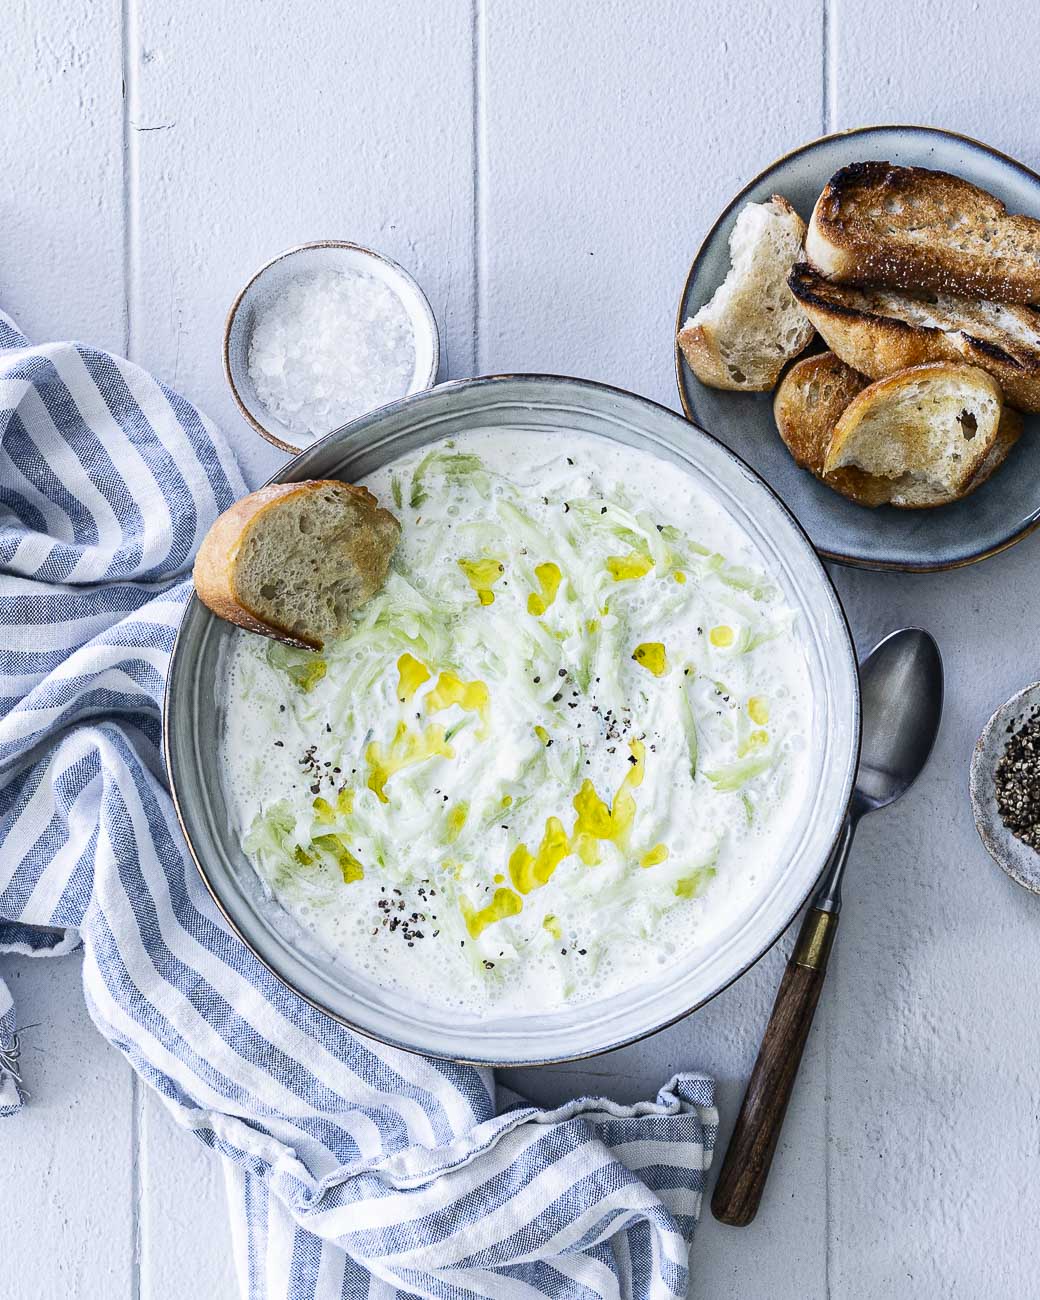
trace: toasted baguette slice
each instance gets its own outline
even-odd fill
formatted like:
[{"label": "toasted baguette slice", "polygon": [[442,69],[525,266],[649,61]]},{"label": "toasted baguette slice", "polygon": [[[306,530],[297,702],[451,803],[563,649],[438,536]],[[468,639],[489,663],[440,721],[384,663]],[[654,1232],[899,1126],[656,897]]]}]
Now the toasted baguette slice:
[{"label": "toasted baguette slice", "polygon": [[861,505],[873,507],[887,504],[901,508],[919,508],[939,506],[957,500],[981,486],[1002,463],[1022,433],[1022,418],[1015,410],[1004,405],[993,446],[968,485],[956,494],[944,495],[908,474],[896,479],[875,476],[853,465],[824,474],[822,469],[835,427],[850,401],[867,387],[867,380],[828,352],[800,360],[787,372],[777,392],[773,410],[781,436],[797,463],[820,479],[826,485]]},{"label": "toasted baguette slice", "polygon": [[716,388],[744,391],[767,391],[774,386],[784,365],[807,346],[814,330],[789,290],[786,277],[801,254],[805,224],[786,200],[775,194],[768,203],[746,205],[739,215],[729,238],[732,267],[710,301],[683,325],[677,340],[691,369],[703,383]]},{"label": "toasted baguette slice", "polygon": [[814,207],[805,242],[808,261],[836,282],[1025,303],[1040,301],[1040,220],[1010,213],[998,199],[962,178],[939,171],[872,161],[843,167],[831,179]]},{"label": "toasted baguette slice", "polygon": [[845,364],[831,351],[805,357],[790,368],[778,388],[774,400],[774,414],[780,435],[798,465],[820,476],[835,425],[847,406],[870,383],[868,379]]},{"label": "toasted baguette slice", "polygon": [[1032,307],[961,299],[940,295],[931,301],[895,291],[863,289],[833,284],[804,262],[793,268],[789,282],[792,292],[832,351],[855,369],[875,380],[910,366],[937,361],[965,361],[986,370],[996,378],[1009,402],[1020,410],[1040,412],[1040,311]]},{"label": "toasted baguette slice", "polygon": [[1023,419],[1019,412],[1005,404],[1002,410],[996,438],[989,452],[969,484],[964,495],[974,491],[989,479],[995,471],[1002,465],[1023,433]]},{"label": "toasted baguette slice", "polygon": [[869,386],[854,398],[837,421],[823,465],[824,475],[854,465],[873,475],[919,486],[924,496],[951,499],[964,491],[986,459],[997,436],[1003,404],[1000,388],[986,372],[963,364],[935,363],[903,370]]},{"label": "toasted baguette slice", "polygon": [[[888,499],[884,502],[864,502],[868,504],[886,504],[903,509],[919,509],[940,507],[964,499],[982,485],[1003,463],[1022,432],[1022,416],[1005,404],[1002,411],[996,437],[986,457],[973,477],[957,493],[947,494],[938,490],[932,482],[918,478],[912,472],[894,480],[871,479],[874,485],[887,485]],[[830,482],[830,477],[824,477],[824,482]]]},{"label": "toasted baguette slice", "polygon": [[982,485],[1006,459],[1022,432],[1022,416],[1005,404],[1002,411],[996,437],[987,455],[973,477],[958,492],[948,495],[938,491],[932,483],[917,478],[912,474],[905,475],[900,479],[890,481],[889,487],[890,497],[887,504],[904,509],[916,509],[940,507],[964,499]]},{"label": "toasted baguette slice", "polygon": [[888,480],[876,479],[856,466],[838,469],[825,477],[823,465],[835,426],[847,406],[871,382],[829,352],[803,358],[789,369],[777,390],[774,402],[774,415],[779,433],[795,461],[837,492],[861,504],[873,506],[887,503],[892,495]]},{"label": "toasted baguette slice", "polygon": [[248,630],[305,648],[322,650],[326,638],[343,629],[350,613],[382,588],[400,533],[400,524],[367,489],[330,479],[267,486],[240,500],[214,522],[200,548],[193,569],[198,597],[216,614]]}]

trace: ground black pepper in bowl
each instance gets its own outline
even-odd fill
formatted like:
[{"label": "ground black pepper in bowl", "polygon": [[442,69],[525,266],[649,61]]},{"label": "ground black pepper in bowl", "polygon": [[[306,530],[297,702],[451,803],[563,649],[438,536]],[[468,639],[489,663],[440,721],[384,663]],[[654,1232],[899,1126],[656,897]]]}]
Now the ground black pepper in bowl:
[{"label": "ground black pepper in bowl", "polygon": [[1010,723],[1007,729],[1009,737],[1003,754],[995,770],[994,781],[997,807],[1004,825],[1020,840],[1040,852],[1040,706],[1036,706],[1017,729]]}]

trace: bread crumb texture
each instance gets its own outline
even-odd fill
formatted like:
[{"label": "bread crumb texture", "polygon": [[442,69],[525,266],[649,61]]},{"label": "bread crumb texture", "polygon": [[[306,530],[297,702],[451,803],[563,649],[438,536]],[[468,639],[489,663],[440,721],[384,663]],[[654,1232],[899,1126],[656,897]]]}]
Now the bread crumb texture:
[{"label": "bread crumb texture", "polygon": [[333,483],[322,483],[273,503],[255,517],[243,535],[234,563],[235,598],[258,619],[308,641],[320,643],[346,626],[351,613],[382,587],[400,530],[397,519],[379,507],[370,492]]}]

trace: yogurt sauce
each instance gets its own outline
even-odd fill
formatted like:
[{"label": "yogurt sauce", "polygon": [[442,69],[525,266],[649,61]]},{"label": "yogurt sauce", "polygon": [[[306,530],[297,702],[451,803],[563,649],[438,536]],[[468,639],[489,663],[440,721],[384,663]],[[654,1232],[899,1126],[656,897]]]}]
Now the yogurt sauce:
[{"label": "yogurt sauce", "polygon": [[356,615],[352,632],[316,656],[241,632],[231,660],[224,752],[227,785],[245,850],[276,901],[337,960],[378,982],[472,1014],[549,1010],[656,979],[704,944],[769,887],[808,791],[806,748],[813,714],[809,678],[795,620],[744,531],[694,479],[654,456],[587,435],[499,430],[467,433],[404,457],[365,482],[402,520],[402,538],[386,587]]}]

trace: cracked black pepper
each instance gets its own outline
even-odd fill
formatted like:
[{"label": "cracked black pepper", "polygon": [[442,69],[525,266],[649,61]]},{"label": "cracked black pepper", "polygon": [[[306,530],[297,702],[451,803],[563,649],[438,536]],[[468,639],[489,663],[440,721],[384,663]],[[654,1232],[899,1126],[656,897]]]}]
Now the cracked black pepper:
[{"label": "cracked black pepper", "polygon": [[1035,708],[1028,717],[1016,730],[1012,723],[1007,727],[1009,738],[995,772],[995,787],[997,807],[1004,825],[1020,840],[1040,852],[1040,708]]}]

